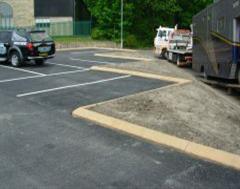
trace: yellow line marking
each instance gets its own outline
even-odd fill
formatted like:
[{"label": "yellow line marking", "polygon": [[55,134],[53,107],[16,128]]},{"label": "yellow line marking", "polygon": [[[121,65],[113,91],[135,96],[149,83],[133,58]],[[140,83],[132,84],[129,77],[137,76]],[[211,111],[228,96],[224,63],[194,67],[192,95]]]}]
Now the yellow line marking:
[{"label": "yellow line marking", "polygon": [[141,77],[153,79],[163,80],[177,83],[182,84],[189,83],[192,81],[190,80],[180,78],[172,77],[171,77],[159,75],[148,73],[141,72],[137,71],[133,71],[129,70],[120,69],[105,67],[94,66],[89,69],[97,71],[109,72],[123,74],[136,76]]},{"label": "yellow line marking", "polygon": [[189,141],[183,139],[150,129],[134,124],[121,120],[108,116],[83,108],[77,108],[73,113],[73,117],[86,119],[101,125],[103,127],[119,131],[144,139],[148,141],[162,145],[168,146],[186,153],[192,155],[209,160],[222,165],[230,167],[235,169],[240,170],[240,156],[230,153],[209,147]]},{"label": "yellow line marking", "polygon": [[121,56],[113,55],[105,54],[95,53],[94,56],[101,57],[112,58],[125,59],[130,60],[134,60],[149,61],[153,61],[153,59],[143,58],[137,58],[126,56]]}]

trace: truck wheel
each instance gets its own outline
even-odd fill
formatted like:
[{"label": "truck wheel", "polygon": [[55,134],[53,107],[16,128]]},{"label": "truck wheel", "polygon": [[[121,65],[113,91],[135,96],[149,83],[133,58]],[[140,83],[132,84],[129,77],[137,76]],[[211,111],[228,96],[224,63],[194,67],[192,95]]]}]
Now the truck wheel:
[{"label": "truck wheel", "polygon": [[167,52],[167,60],[170,62],[172,62],[173,57],[173,53],[169,52]]},{"label": "truck wheel", "polygon": [[10,60],[10,62],[13,67],[17,67],[21,66],[22,62],[22,61],[18,52],[16,51],[15,51],[11,53],[9,58]]},{"label": "truck wheel", "polygon": [[46,60],[41,59],[39,60],[35,60],[35,64],[40,66],[43,65],[44,65],[45,61]]},{"label": "truck wheel", "polygon": [[180,67],[181,67],[181,63],[180,56],[177,56],[177,66]]},{"label": "truck wheel", "polygon": [[159,58],[158,50],[159,49],[155,48],[154,55],[156,58]]},{"label": "truck wheel", "polygon": [[161,57],[163,59],[167,59],[167,51],[166,50],[162,50]]}]

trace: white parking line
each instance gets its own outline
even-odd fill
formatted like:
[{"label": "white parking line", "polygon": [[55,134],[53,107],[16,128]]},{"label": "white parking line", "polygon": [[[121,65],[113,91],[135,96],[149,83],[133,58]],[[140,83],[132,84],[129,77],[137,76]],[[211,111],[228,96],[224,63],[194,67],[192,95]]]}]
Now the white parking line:
[{"label": "white parking line", "polygon": [[96,81],[83,83],[79,84],[66,86],[60,87],[49,89],[48,89],[37,91],[27,93],[19,94],[17,96],[18,98],[23,97],[35,95],[40,94],[47,93],[55,91],[63,90],[65,89],[74,88],[78,87],[91,85],[107,82],[117,80],[123,79],[131,77],[131,75],[125,75],[123,76],[115,77],[107,79],[100,80]]},{"label": "white parking line", "polygon": [[0,80],[0,83],[6,83],[16,81],[24,80],[36,78],[41,78],[46,76],[42,76],[38,75],[36,76],[34,76],[22,77],[10,79]]},{"label": "white parking line", "polygon": [[114,64],[115,62],[101,61],[85,60],[87,59],[72,58],[71,56],[70,60],[77,61],[88,62],[92,63],[105,64]]},{"label": "white parking line", "polygon": [[64,64],[55,63],[51,62],[45,62],[48,64],[55,65],[59,66],[72,68],[81,69],[86,69],[84,67],[76,66]]},{"label": "white parking line", "polygon": [[76,73],[80,73],[90,71],[90,69],[83,69],[81,70],[70,71],[55,73],[49,74],[42,76],[41,75],[33,76],[22,77],[10,79],[2,80],[0,80],[0,83],[6,83],[15,81],[28,80],[26,79],[42,78],[56,76],[71,74]]},{"label": "white parking line", "polygon": [[21,68],[17,68],[8,66],[0,65],[0,67],[2,67],[7,69],[16,70],[14,71],[19,71],[23,72],[37,75],[42,76],[46,76],[46,74],[41,73],[33,71],[27,70]]}]

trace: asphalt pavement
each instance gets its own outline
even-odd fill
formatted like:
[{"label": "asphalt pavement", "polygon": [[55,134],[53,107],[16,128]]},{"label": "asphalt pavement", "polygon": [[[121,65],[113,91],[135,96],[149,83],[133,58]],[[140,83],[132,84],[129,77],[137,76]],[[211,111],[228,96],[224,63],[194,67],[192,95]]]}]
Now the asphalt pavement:
[{"label": "asphalt pavement", "polygon": [[18,69],[9,66],[5,64],[0,64],[0,189],[71,189],[79,188],[88,189],[99,188],[110,189],[115,188],[124,189],[128,188],[185,189],[204,189],[208,188],[215,189],[240,189],[240,172],[192,157],[163,146],[150,144],[142,140],[100,127],[93,123],[73,118],[71,112],[78,107],[100,102],[169,85],[169,82],[142,78],[129,75],[93,71],[88,68],[94,65],[100,65],[116,63],[126,63],[134,60],[95,57],[93,53],[100,53],[107,50],[86,50],[78,51],[58,52],[56,58],[50,60],[43,66],[36,66],[30,63]]}]

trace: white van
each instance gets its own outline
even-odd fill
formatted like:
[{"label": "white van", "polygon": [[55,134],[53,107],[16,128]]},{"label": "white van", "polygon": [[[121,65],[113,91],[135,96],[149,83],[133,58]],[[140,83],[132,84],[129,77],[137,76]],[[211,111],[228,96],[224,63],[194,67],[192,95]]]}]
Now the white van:
[{"label": "white van", "polygon": [[168,57],[167,56],[167,50],[169,38],[170,33],[174,31],[174,28],[161,27],[161,25],[157,30],[157,34],[154,40],[155,52],[155,56],[161,58],[159,57],[164,58]]}]

